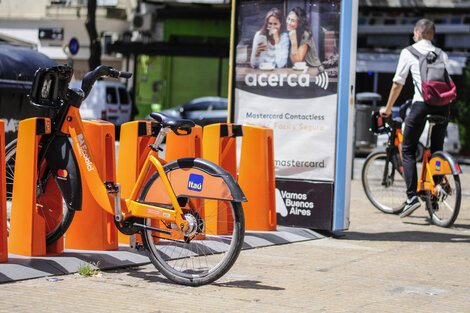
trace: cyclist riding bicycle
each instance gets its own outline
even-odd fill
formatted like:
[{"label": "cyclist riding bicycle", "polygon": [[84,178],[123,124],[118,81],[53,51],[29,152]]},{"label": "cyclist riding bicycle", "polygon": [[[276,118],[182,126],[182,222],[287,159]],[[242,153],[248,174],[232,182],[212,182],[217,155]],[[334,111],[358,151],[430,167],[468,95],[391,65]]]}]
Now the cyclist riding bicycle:
[{"label": "cyclist riding bicycle", "polygon": [[[416,56],[411,52],[409,48],[404,48],[401,52],[389,96],[386,106],[380,109],[381,116],[389,116],[392,112],[392,108],[400,94],[409,72],[411,72],[414,85],[414,90],[413,103],[410,111],[406,118],[403,139],[402,151],[404,178],[406,183],[406,189],[407,199],[403,204],[400,217],[407,217],[421,205],[416,193],[417,187],[416,149],[426,121],[425,117],[429,114],[436,114],[448,117],[450,112],[450,104],[438,106],[432,105],[425,103],[423,98],[422,81],[420,73],[420,63]],[[433,22],[427,19],[421,19],[415,24],[413,40],[416,41],[411,47],[417,50],[419,54],[427,55],[431,52],[435,52],[437,48],[430,42],[434,39],[435,30],[435,26]],[[431,142],[431,153],[442,150],[448,121],[437,125],[433,128]],[[447,64],[448,58],[447,53],[441,52],[437,57],[441,57],[444,64]]]}]

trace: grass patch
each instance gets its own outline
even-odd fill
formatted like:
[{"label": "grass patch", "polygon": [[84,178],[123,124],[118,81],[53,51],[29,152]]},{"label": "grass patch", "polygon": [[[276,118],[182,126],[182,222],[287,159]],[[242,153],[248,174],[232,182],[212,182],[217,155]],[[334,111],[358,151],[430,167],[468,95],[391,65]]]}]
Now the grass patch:
[{"label": "grass patch", "polygon": [[78,267],[77,273],[82,276],[88,277],[98,275],[100,272],[99,267],[98,269],[99,263],[100,262],[95,263],[91,262],[87,262],[82,264]]}]

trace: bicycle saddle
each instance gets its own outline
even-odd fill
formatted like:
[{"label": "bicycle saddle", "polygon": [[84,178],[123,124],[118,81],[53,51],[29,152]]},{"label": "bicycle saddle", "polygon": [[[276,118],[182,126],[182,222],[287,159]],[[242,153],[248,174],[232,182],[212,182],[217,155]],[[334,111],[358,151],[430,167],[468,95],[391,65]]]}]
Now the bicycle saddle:
[{"label": "bicycle saddle", "polygon": [[447,117],[442,115],[432,115],[430,114],[426,116],[426,120],[430,122],[428,123],[440,124],[445,123],[447,121]]},{"label": "bicycle saddle", "polygon": [[184,119],[178,119],[167,116],[164,114],[159,112],[155,112],[150,114],[151,117],[162,125],[163,129],[165,127],[169,127],[173,130],[179,129],[186,130],[191,130],[195,125],[195,124],[192,120]]}]

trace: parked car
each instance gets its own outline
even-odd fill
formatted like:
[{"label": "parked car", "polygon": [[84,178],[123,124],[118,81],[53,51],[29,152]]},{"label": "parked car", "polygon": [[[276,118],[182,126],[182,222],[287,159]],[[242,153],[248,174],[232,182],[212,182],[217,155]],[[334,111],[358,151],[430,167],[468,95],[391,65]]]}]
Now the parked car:
[{"label": "parked car", "polygon": [[[203,126],[215,123],[223,123],[227,122],[228,99],[220,97],[201,97],[179,106],[161,111],[164,114],[176,118],[181,118],[193,120],[197,124]],[[150,117],[146,118],[150,120]]]},{"label": "parked car", "polygon": [[[91,91],[88,97],[82,104],[80,108],[80,113],[83,119],[100,119],[108,121],[118,126],[122,124],[130,121],[132,108],[131,102],[131,98],[124,84],[116,82],[106,81],[97,81]],[[73,81],[69,86],[77,88],[81,86],[82,81]]]}]

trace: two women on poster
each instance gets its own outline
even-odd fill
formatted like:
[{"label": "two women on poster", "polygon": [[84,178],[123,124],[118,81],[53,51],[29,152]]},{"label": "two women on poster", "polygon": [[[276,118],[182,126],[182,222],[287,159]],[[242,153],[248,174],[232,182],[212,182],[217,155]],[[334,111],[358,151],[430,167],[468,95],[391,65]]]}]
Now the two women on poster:
[{"label": "two women on poster", "polygon": [[250,62],[253,68],[259,68],[263,69],[263,67],[282,68],[287,66],[300,67],[305,67],[307,66],[316,67],[322,70],[321,62],[318,57],[316,48],[312,33],[305,10],[299,7],[295,7],[289,11],[285,20],[281,10],[276,8],[271,9],[266,16],[263,25],[260,30],[256,32],[253,40],[252,51]]}]

